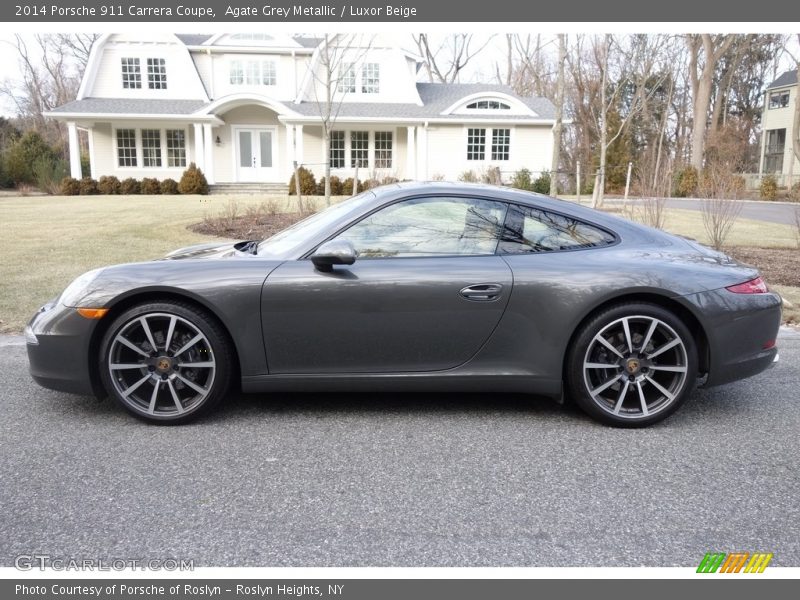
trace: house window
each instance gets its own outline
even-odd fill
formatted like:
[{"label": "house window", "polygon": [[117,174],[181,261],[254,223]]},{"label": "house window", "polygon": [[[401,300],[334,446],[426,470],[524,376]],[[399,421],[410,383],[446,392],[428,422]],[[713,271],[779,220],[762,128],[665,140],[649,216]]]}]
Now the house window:
[{"label": "house window", "polygon": [[238,33],[230,36],[230,40],[245,41],[270,41],[274,38],[268,34],[260,33]]},{"label": "house window", "polygon": [[169,167],[186,167],[186,135],[184,130],[171,130],[169,128],[166,132],[167,158],[167,163]]},{"label": "house window", "polygon": [[486,134],[486,130],[482,128],[468,128],[467,151],[467,160],[484,160],[485,156]]},{"label": "house window", "polygon": [[383,132],[379,131],[375,133],[375,154],[374,158],[375,162],[375,168],[384,169],[388,169],[392,168],[393,138],[392,132]]},{"label": "house window", "polygon": [[476,110],[474,109],[493,110],[510,110],[510,106],[507,104],[499,101],[493,100],[483,100],[479,101],[473,102],[466,106],[467,109]]},{"label": "house window", "polygon": [[380,92],[380,67],[379,63],[365,63],[362,67],[362,75],[361,92],[365,94],[376,94]]},{"label": "house window", "polygon": [[505,128],[501,129],[492,129],[492,136],[491,159],[494,161],[505,161],[509,160],[510,148],[510,129]]},{"label": "house window", "polygon": [[162,163],[161,152],[161,141],[160,130],[156,129],[141,129],[143,167],[161,167]]},{"label": "house window", "polygon": [[165,59],[161,58],[147,58],[147,64],[148,86],[151,89],[167,89],[167,78],[165,64]]},{"label": "house window", "polygon": [[763,171],[766,173],[782,173],[782,169],[784,160],[784,154],[786,139],[786,129],[776,129],[766,131],[766,142],[764,156],[764,167]]},{"label": "house window", "polygon": [[121,167],[137,167],[136,133],[135,129],[118,129],[116,133],[117,141],[117,147],[118,165]]},{"label": "house window", "polygon": [[350,167],[367,167],[369,163],[369,132],[365,131],[353,131],[351,134],[351,148],[350,152],[351,162]]},{"label": "house window", "polygon": [[330,133],[329,148],[329,160],[331,168],[345,168],[345,131],[333,131]]},{"label": "house window", "polygon": [[769,109],[776,109],[788,107],[789,103],[789,90],[786,91],[774,92],[770,94],[769,99]]},{"label": "house window", "polygon": [[339,65],[339,78],[338,80],[337,91],[343,93],[356,93],[356,81],[355,68],[352,63]]},{"label": "house window", "polygon": [[229,76],[229,80],[230,84],[235,85],[240,85],[244,83],[244,74],[243,65],[242,61],[232,61],[230,64]]},{"label": "house window", "polygon": [[141,89],[141,77],[140,62],[138,58],[122,58],[121,61],[122,83],[124,89]]},{"label": "house window", "polygon": [[230,84],[235,85],[258,85],[273,86],[277,84],[276,65],[275,61],[267,60],[261,61],[257,60],[247,61],[235,60],[230,62],[229,77]]}]

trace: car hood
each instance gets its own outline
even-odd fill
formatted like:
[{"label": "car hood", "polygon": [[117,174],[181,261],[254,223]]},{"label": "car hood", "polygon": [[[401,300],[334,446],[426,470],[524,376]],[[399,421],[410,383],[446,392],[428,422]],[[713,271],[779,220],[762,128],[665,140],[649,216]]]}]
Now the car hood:
[{"label": "car hood", "polygon": [[218,259],[248,256],[253,256],[253,249],[257,247],[258,241],[250,240],[245,241],[220,243],[216,242],[200,244],[184,247],[173,251],[164,256],[163,260],[198,259]]}]

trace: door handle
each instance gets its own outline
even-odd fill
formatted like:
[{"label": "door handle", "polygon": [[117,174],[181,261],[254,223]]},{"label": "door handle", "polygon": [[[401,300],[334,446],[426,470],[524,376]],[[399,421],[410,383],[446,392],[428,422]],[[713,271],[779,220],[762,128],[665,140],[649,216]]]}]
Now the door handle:
[{"label": "door handle", "polygon": [[484,284],[477,284],[468,286],[460,290],[460,295],[466,299],[473,301],[492,301],[497,299],[501,294],[503,286],[501,284],[491,283],[486,283]]}]

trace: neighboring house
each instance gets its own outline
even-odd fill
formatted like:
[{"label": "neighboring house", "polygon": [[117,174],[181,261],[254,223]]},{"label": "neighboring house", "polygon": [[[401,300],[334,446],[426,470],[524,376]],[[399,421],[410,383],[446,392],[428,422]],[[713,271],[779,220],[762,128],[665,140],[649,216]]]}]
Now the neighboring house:
[{"label": "neighboring house", "polygon": [[762,114],[762,133],[759,176],[770,174],[775,175],[780,186],[788,185],[790,173],[795,183],[800,177],[800,163],[794,155],[792,144],[793,135],[798,135],[792,130],[795,104],[798,93],[797,70],[792,70],[784,73],[767,88],[765,95],[765,107]]},{"label": "neighboring house", "polygon": [[523,166],[535,172],[550,169],[555,108],[547,99],[518,97],[509,87],[497,85],[417,83],[420,57],[375,37],[367,48],[348,48],[342,63],[332,105],[337,115],[329,147],[324,147],[318,98],[326,98],[319,39],[261,34],[175,35],[145,32],[103,35],[93,48],[77,98],[47,114],[68,124],[72,177],[81,177],[78,130],[87,130],[92,176],[178,178],[190,161],[198,164],[211,184],[267,182],[287,184],[295,160],[322,176],[326,159],[330,161],[333,174],[346,179],[359,164],[359,178],[392,176],[401,179],[457,178],[463,171],[498,166],[506,177]]}]

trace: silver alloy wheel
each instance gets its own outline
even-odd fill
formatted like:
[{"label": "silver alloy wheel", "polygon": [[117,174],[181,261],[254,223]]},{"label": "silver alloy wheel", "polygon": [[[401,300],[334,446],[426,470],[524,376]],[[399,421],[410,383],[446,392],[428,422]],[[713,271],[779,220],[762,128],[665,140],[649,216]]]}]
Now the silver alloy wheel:
[{"label": "silver alloy wheel", "polygon": [[108,356],[108,367],[110,378],[121,399],[133,409],[146,415],[166,418],[184,415],[200,407],[212,389],[216,371],[216,362],[209,339],[190,321],[174,314],[155,312],[137,316],[126,323],[111,341]]},{"label": "silver alloy wheel", "polygon": [[688,368],[687,350],[684,342],[671,326],[657,318],[644,315],[633,315],[618,319],[605,326],[590,342],[583,360],[583,375],[587,392],[597,406],[616,417],[632,419],[646,418],[669,407],[686,386]]}]

